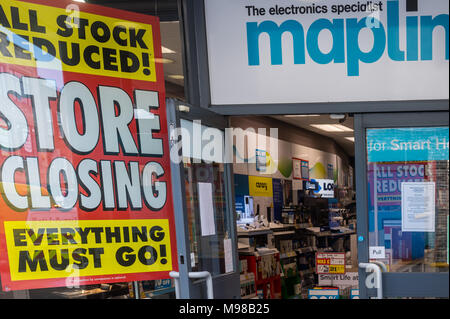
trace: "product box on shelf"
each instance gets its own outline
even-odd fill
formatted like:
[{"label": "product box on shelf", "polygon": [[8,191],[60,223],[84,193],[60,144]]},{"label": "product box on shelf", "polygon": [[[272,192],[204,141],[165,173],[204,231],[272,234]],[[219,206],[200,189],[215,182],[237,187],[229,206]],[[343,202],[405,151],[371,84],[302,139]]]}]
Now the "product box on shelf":
[{"label": "product box on shelf", "polygon": [[241,297],[242,299],[246,299],[255,298],[257,295],[256,287],[255,278],[253,273],[249,272],[250,273],[241,274],[240,277],[240,285]]},{"label": "product box on shelf", "polygon": [[255,278],[256,290],[261,291],[264,299],[273,298],[281,298],[281,278],[280,255],[277,251],[272,253],[261,255],[257,253],[250,255],[240,255],[240,260],[246,260],[248,267],[248,273],[253,273]]}]

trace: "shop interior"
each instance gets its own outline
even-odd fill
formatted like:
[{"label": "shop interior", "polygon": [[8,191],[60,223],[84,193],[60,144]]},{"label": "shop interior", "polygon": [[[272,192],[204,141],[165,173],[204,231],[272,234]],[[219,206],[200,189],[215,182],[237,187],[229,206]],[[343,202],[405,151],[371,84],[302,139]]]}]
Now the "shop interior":
[{"label": "shop interior", "polygon": [[[241,298],[260,298],[307,299],[310,291],[314,289],[339,289],[339,298],[350,298],[358,288],[358,278],[356,235],[356,213],[354,183],[354,154],[353,117],[346,114],[310,114],[306,115],[287,115],[264,117],[232,118],[232,126],[247,129],[253,127],[265,128],[278,127],[278,153],[275,167],[271,164],[273,152],[261,149],[249,142],[246,151],[250,160],[245,163],[233,163],[237,219],[238,247],[241,270]],[[251,162],[252,154],[257,157]]]}]

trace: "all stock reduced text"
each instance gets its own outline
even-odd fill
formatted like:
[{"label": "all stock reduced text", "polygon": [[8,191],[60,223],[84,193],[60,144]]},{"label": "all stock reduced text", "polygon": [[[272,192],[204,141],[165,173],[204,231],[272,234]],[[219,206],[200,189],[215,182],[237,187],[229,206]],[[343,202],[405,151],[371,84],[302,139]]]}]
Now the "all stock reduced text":
[{"label": "all stock reduced text", "polygon": [[84,72],[104,72],[108,75],[121,74],[137,74],[145,79],[154,81],[154,63],[153,40],[150,26],[145,24],[133,23],[75,11],[67,14],[64,9],[54,8],[43,9],[37,5],[29,4],[30,8],[36,6],[36,10],[32,9],[26,10],[18,1],[18,5],[0,4],[0,28],[0,52],[0,61],[11,62],[24,65],[38,65],[45,68],[60,68],[65,71]]}]

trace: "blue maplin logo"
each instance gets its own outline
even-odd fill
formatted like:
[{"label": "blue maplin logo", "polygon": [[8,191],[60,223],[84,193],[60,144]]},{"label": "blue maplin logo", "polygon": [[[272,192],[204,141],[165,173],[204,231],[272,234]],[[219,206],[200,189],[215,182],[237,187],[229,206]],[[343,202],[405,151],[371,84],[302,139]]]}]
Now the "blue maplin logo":
[{"label": "blue maplin logo", "polygon": [[[418,61],[420,45],[420,61],[433,60],[433,32],[436,27],[442,27],[445,31],[445,60],[449,60],[449,14],[445,13],[434,16],[427,15],[417,16],[407,15],[406,20],[406,50],[400,49],[399,19],[399,1],[387,1],[387,23],[386,27],[376,18],[372,15],[361,19],[353,18],[328,20],[323,18],[317,20],[312,23],[306,33],[306,50],[313,61],[319,64],[340,63],[347,63],[347,76],[360,76],[359,62],[374,63],[382,57],[387,47],[387,53],[389,58],[394,61]],[[268,33],[270,40],[271,65],[282,65],[282,34],[290,31],[293,41],[293,64],[305,64],[305,31],[301,23],[296,20],[287,20],[279,25],[272,21],[267,20],[260,22],[246,22],[247,34],[248,60],[248,66],[260,66],[259,47],[259,36],[263,33]],[[365,28],[369,28],[373,34],[373,46],[369,52],[362,51],[358,42],[359,33]],[[330,30],[333,40],[332,50],[324,54],[319,48],[318,39],[319,33],[323,30]],[[407,0],[406,11],[417,11],[417,1]],[[415,8],[411,9],[411,3],[416,3]]]}]

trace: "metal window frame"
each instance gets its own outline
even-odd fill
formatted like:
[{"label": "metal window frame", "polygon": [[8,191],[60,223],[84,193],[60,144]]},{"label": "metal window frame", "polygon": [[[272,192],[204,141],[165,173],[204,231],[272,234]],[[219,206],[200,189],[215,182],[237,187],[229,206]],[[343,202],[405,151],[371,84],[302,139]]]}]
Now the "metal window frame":
[{"label": "metal window frame", "polygon": [[[190,243],[188,227],[186,200],[186,194],[184,186],[184,182],[185,176],[184,172],[183,161],[178,164],[171,161],[172,187],[174,206],[177,243],[179,271],[179,297],[182,299],[195,299],[205,297],[206,290],[202,288],[205,281],[201,279],[195,281],[189,280],[189,273],[192,273],[190,250],[189,243]],[[239,274],[239,261],[237,249],[237,234],[236,217],[234,211],[234,193],[233,168],[231,163],[224,163],[225,199],[226,203],[227,229],[230,230],[229,237],[232,241],[233,253],[233,272],[219,275],[213,275],[212,278],[215,298],[236,298],[240,295]],[[192,121],[195,120],[200,120],[203,125],[216,128],[223,130],[228,127],[228,118],[209,111],[201,109],[190,104],[172,99],[167,99],[166,103],[168,127],[181,127],[181,119]],[[187,106],[190,112],[184,112],[179,110],[179,106]]]},{"label": "metal window frame", "polygon": [[[416,127],[449,126],[448,112],[423,112],[411,113],[407,113],[395,113],[355,114],[354,122],[355,138],[355,164],[357,215],[358,259],[358,263],[365,263],[369,262],[369,241],[368,216],[367,175],[366,128]],[[383,289],[383,295],[386,297],[449,297],[449,272],[444,273],[383,273],[382,277]],[[359,269],[359,288],[360,298],[374,297],[376,293],[374,289],[367,289],[365,284],[366,274],[363,269]]]}]

